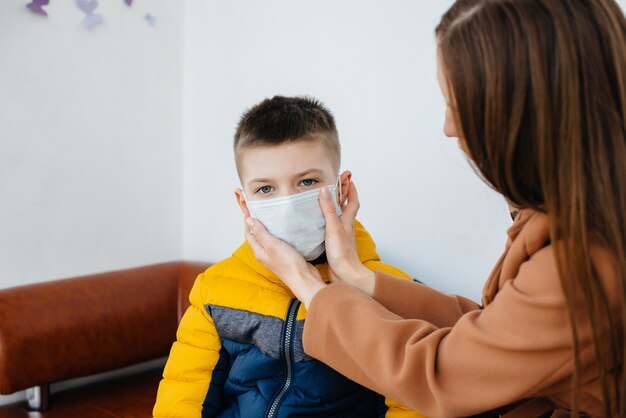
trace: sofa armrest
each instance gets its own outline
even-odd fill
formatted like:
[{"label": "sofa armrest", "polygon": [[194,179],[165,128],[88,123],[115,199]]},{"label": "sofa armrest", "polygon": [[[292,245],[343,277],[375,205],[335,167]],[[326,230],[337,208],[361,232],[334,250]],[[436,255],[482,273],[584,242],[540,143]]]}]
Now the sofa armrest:
[{"label": "sofa armrest", "polygon": [[186,262],[181,264],[179,272],[178,308],[178,320],[179,322],[189,306],[190,306],[189,295],[192,288],[198,275],[208,268],[211,264],[195,262]]},{"label": "sofa armrest", "polygon": [[200,274],[209,264],[178,262],[172,262],[0,290],[0,394],[8,394],[31,387],[114,369],[167,355],[175,336],[178,322],[180,278]]}]

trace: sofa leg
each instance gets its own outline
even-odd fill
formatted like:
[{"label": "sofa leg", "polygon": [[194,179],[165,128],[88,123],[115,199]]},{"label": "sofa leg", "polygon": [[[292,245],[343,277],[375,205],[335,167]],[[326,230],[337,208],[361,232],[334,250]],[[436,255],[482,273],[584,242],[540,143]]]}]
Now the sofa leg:
[{"label": "sofa leg", "polygon": [[49,405],[49,401],[50,389],[49,385],[40,385],[42,386],[37,386],[27,389],[27,395],[28,409],[32,411],[44,411],[48,409]]}]

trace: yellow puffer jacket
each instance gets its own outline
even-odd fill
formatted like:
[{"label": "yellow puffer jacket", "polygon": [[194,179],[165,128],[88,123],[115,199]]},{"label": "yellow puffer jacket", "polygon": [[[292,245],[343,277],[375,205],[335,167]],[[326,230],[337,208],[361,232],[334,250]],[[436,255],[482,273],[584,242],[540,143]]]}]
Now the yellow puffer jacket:
[{"label": "yellow puffer jacket", "polygon": [[[302,338],[306,309],[274,274],[257,261],[247,241],[235,251],[232,256],[212,266],[197,278],[190,294],[191,305],[182,318],[159,387],[153,417],[276,417],[299,416],[402,418],[422,416],[353,382],[303,352]],[[403,271],[381,262],[371,235],[356,221],[355,234],[359,256],[364,265],[373,271],[379,270],[410,279]],[[324,281],[328,281],[328,264],[316,265]]]}]

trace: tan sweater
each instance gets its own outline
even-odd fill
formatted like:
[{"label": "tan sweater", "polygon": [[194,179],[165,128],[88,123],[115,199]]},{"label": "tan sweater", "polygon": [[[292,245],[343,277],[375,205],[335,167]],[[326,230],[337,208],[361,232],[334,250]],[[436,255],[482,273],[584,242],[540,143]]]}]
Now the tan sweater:
[{"label": "tan sweater", "polygon": [[[445,295],[429,287],[377,272],[374,299],[346,284],[331,284],[316,294],[310,305],[303,337],[305,351],[357,382],[432,417],[458,417],[481,413],[527,398],[546,397],[562,408],[569,403],[573,362],[571,329],[549,237],[547,215],[523,209],[508,232],[509,238],[504,253],[494,268],[483,289],[483,307],[465,298]],[[602,396],[597,384],[589,323],[581,313],[579,332],[582,343],[583,386],[581,390],[581,409],[593,416],[602,416]],[[611,306],[619,306],[616,275],[610,255],[598,246],[592,249],[593,261],[609,294],[614,296]]]}]

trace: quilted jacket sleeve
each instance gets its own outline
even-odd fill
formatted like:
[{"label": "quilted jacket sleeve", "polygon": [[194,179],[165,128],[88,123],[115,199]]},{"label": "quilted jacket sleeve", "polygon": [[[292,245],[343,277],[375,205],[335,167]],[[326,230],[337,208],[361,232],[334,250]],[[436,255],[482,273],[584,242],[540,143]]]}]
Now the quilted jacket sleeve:
[{"label": "quilted jacket sleeve", "polygon": [[203,280],[209,279],[202,273],[196,280],[189,296],[191,304],[181,320],[177,333],[177,338],[172,347],[159,387],[153,413],[154,418],[176,417],[197,418],[211,416],[215,416],[219,410],[223,385],[227,374],[227,367],[226,352],[222,349],[220,339],[211,316],[204,310]]},{"label": "quilted jacket sleeve", "polygon": [[[383,418],[424,418],[425,416],[389,398],[385,398],[385,403],[388,408]],[[392,275],[398,278],[406,279],[408,281],[412,281],[412,278],[405,272],[395,267],[377,260],[371,260],[364,263],[364,264],[369,270],[383,272]]]}]

